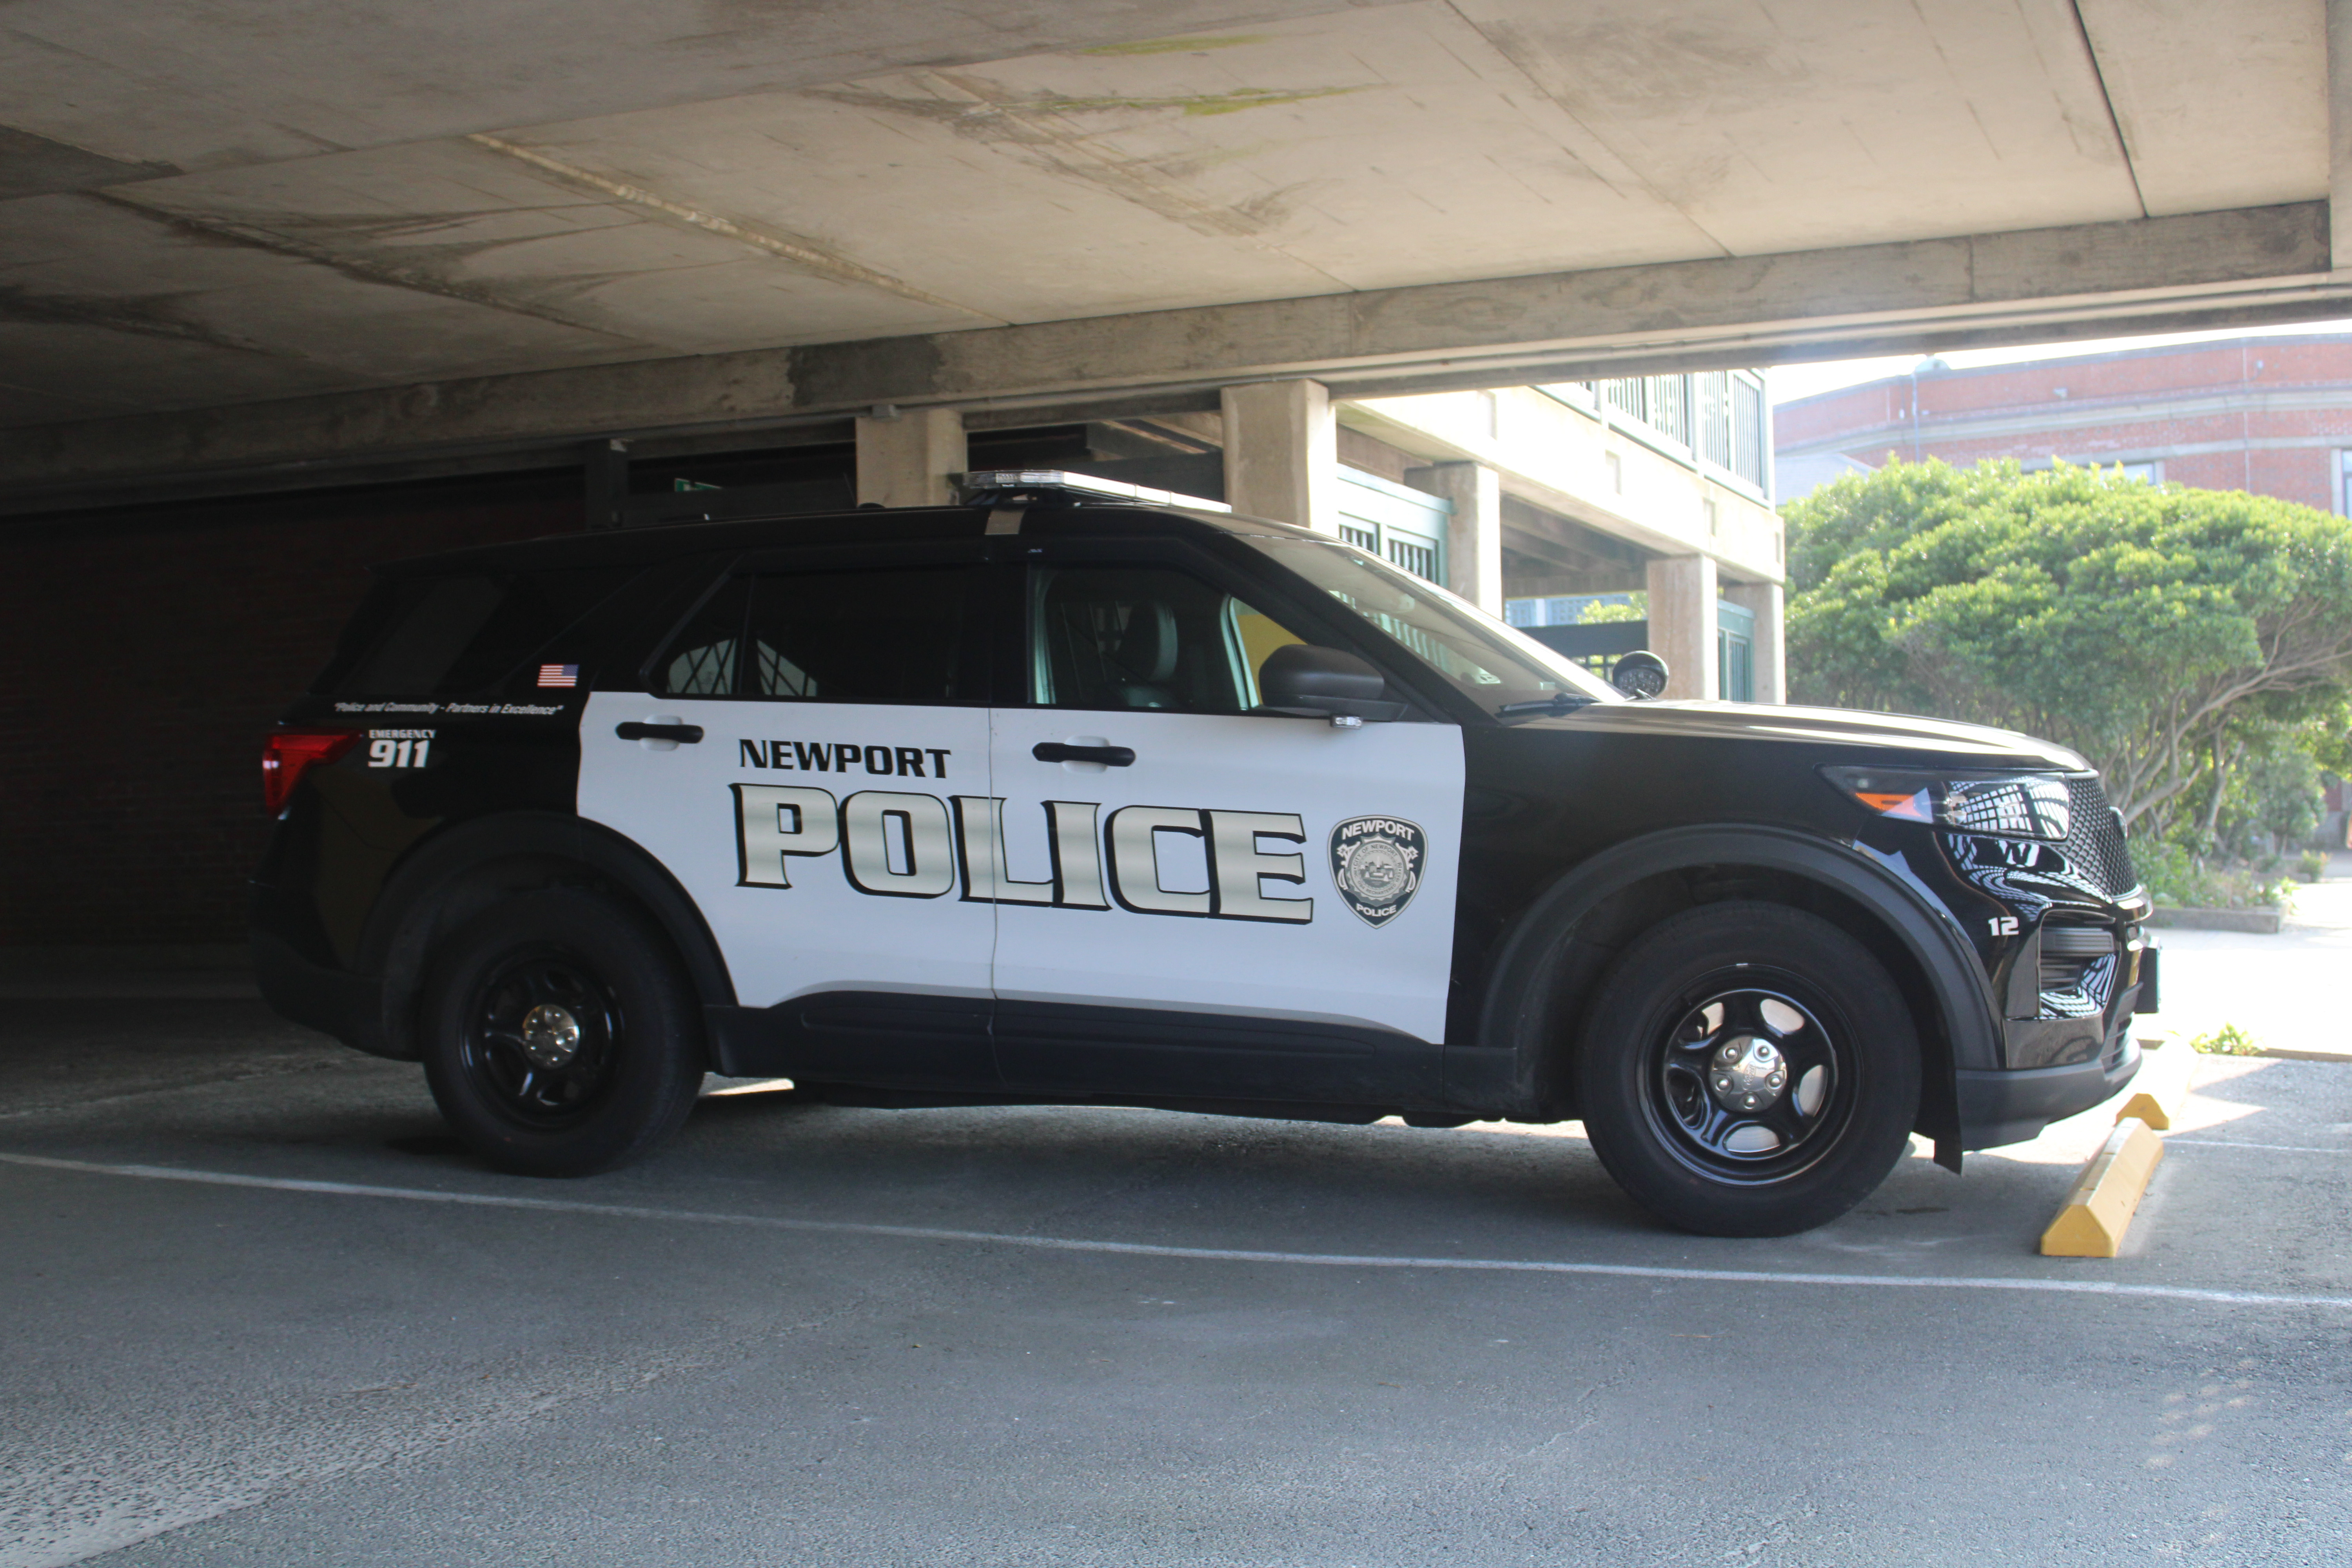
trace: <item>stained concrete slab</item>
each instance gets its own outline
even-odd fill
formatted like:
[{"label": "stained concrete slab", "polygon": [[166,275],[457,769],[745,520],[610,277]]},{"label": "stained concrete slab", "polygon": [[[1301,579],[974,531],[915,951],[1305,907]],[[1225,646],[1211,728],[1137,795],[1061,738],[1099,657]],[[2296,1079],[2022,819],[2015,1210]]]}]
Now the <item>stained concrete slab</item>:
[{"label": "stained concrete slab", "polygon": [[[1858,0],[1790,0],[1769,10],[1715,0],[1530,0],[1094,4],[876,0],[856,6],[655,0],[608,15],[524,5],[422,20],[368,0],[252,5],[231,18],[153,0],[14,0],[1,67],[0,190],[0,348],[11,370],[0,417],[25,426],[539,373],[802,344],[907,338],[990,323],[1125,318],[1124,335],[1178,331],[1131,319],[1151,312],[1738,257],[1756,264],[1706,286],[1719,306],[1820,251],[1800,291],[1842,318],[1917,311],[1935,251],[1861,257],[1853,249],[2317,202],[2329,193],[2325,31],[2315,5],[2150,9],[2126,0],[1892,8]],[[1475,352],[1528,308],[1512,293],[1477,291],[1426,323],[1432,358]],[[2133,245],[2105,230],[2063,242],[2023,292],[2036,300],[2076,295]],[[2156,280],[2185,300],[2231,276],[2213,253],[2171,258]],[[1027,340],[1085,383],[1118,361],[1117,333],[1069,353]],[[1621,315],[1675,285],[1640,274],[1601,284]],[[2294,246],[2270,246],[2257,275],[2315,286]],[[2005,297],[2000,264],[1973,258],[1969,310]],[[1309,306],[1279,334],[1294,363],[1318,313]],[[1029,377],[974,389],[975,399],[1034,390]],[[1265,368],[1252,355],[1207,373],[1245,378]]]}]

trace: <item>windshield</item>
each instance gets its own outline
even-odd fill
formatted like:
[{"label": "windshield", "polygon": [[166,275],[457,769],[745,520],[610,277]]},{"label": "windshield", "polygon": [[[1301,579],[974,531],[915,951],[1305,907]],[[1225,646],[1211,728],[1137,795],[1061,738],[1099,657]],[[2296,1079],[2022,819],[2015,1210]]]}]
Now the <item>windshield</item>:
[{"label": "windshield", "polygon": [[1289,537],[1239,533],[1235,535],[1336,598],[1493,714],[1514,703],[1573,705],[1625,700],[1622,693],[1569,659],[1476,609],[1445,590],[1345,545]]}]

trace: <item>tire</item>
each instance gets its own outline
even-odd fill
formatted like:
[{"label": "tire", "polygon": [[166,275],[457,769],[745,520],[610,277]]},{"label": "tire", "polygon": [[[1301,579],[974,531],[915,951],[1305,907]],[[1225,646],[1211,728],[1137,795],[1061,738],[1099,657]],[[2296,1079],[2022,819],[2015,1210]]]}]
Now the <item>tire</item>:
[{"label": "tire", "polygon": [[559,888],[517,895],[482,911],[437,946],[422,998],[423,1058],[432,1096],[457,1134],[478,1157],[504,1171],[540,1176],[576,1176],[607,1171],[646,1157],[676,1132],[692,1109],[704,1074],[698,1010],[690,984],[663,938],[639,917],[593,892]]},{"label": "tire", "polygon": [[1703,906],[1665,920],[1633,942],[1602,983],[1582,1036],[1576,1071],[1587,1135],[1605,1168],[1629,1196],[1663,1222],[1696,1234],[1749,1237],[1793,1235],[1840,1217],[1880,1184],[1905,1152],[1919,1100],[1921,1068],[1916,1027],[1900,992],[1883,966],[1854,939],[1820,918],[1780,904],[1738,900]]}]

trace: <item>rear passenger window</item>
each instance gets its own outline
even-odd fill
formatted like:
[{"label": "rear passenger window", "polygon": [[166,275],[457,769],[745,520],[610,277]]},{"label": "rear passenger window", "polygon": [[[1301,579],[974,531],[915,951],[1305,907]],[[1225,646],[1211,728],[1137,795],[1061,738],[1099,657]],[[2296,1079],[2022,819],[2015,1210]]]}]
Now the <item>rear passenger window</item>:
[{"label": "rear passenger window", "polygon": [[681,696],[734,696],[738,657],[750,599],[751,579],[733,578],[700,607],[656,661],[649,687],[655,693]]},{"label": "rear passenger window", "polygon": [[399,579],[382,586],[361,619],[366,629],[353,656],[322,677],[319,690],[351,695],[402,696],[465,693],[490,688],[584,617],[637,574],[635,567],[597,567],[518,573],[483,573]]},{"label": "rear passenger window", "polygon": [[971,567],[951,566],[763,574],[732,579],[707,602],[654,662],[651,687],[657,694],[840,701],[954,703],[984,700],[984,689],[968,651],[968,625],[977,574]]}]

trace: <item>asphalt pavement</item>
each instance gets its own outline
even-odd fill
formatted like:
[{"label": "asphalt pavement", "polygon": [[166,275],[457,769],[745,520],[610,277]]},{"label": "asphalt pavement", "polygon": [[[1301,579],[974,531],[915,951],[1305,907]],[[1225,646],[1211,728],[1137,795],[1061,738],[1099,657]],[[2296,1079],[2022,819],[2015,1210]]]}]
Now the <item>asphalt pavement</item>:
[{"label": "asphalt pavement", "polygon": [[718,1083],[674,1148],[642,1168],[561,1184],[496,1175],[448,1140],[414,1068],[357,1057],[234,995],[58,984],[0,1006],[0,1564],[911,1564],[2340,1563],[2352,1557],[2352,1067],[2299,1060],[2199,1058],[2199,1088],[2120,1259],[2042,1259],[2032,1245],[2106,1121],[2095,1113],[1953,1175],[1916,1156],[1846,1220],[1787,1241],[1709,1241],[1659,1229],[1616,1194],[1575,1129],[1339,1128],[1113,1110],[859,1110]]}]

